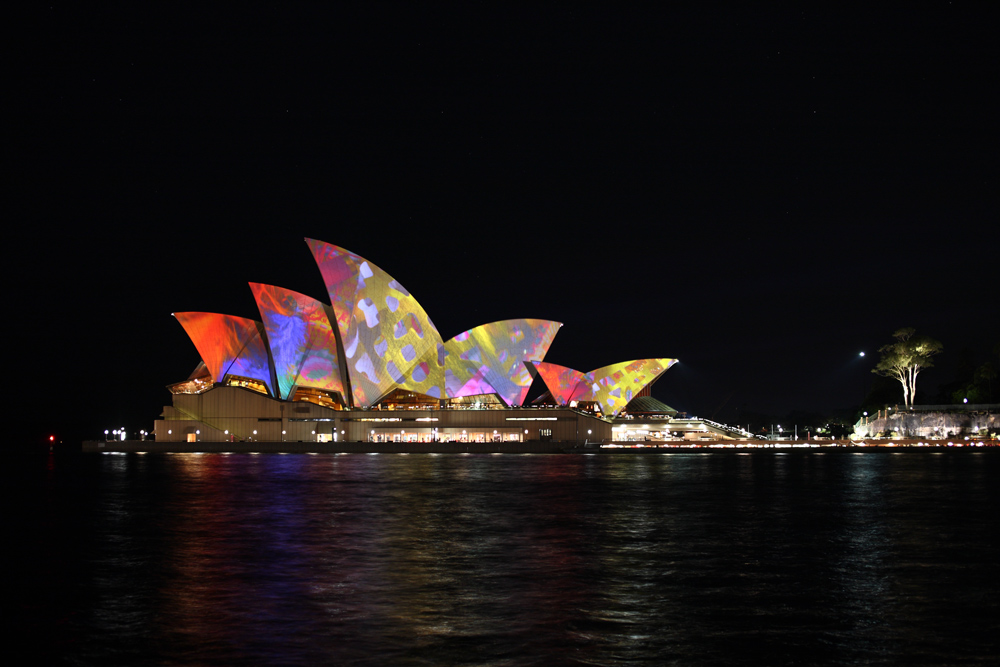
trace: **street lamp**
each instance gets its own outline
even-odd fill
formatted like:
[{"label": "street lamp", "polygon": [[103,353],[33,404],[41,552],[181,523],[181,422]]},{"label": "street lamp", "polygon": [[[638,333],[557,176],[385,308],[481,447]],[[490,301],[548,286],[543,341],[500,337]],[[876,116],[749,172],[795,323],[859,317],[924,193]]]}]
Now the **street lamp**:
[{"label": "street lamp", "polygon": [[[867,392],[867,374],[862,376],[862,394],[861,407],[864,404]],[[859,358],[864,358],[867,354],[862,350],[859,354]]]}]

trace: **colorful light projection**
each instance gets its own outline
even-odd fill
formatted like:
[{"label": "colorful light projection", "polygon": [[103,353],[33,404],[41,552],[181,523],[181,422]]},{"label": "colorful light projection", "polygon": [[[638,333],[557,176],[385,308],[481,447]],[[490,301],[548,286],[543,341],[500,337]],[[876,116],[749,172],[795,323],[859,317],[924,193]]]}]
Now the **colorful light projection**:
[{"label": "colorful light projection", "polygon": [[450,398],[496,393],[508,405],[522,405],[533,378],[523,362],[542,361],[561,325],[557,322],[537,319],[516,319],[494,322],[471,329],[445,342],[445,395]]},{"label": "colorful light projection", "polygon": [[584,373],[570,368],[551,363],[535,362],[533,366],[541,377],[553,399],[558,405],[567,405],[574,400],[574,393],[586,386]]},{"label": "colorful light projection", "polygon": [[280,399],[288,400],[296,387],[308,387],[339,394],[342,398],[345,394],[340,374],[336,336],[327,307],[319,301],[300,293],[270,285],[249,283],[261,314],[274,365]]},{"label": "colorful light projection", "polygon": [[422,307],[403,286],[374,264],[357,255],[337,246],[310,239],[306,239],[323,277],[336,317],[338,329],[342,338],[353,398],[355,406],[368,407],[397,387],[439,398],[443,397],[441,390],[444,384],[444,345],[440,335]]},{"label": "colorful light projection", "polygon": [[565,405],[573,401],[593,401],[599,404],[603,413],[607,415],[615,415],[626,406],[629,401],[675,363],[676,359],[661,358],[636,360],[609,365],[584,374],[573,369],[539,361],[533,364],[553,397],[560,404]]},{"label": "colorful light projection", "polygon": [[191,339],[212,376],[214,382],[222,382],[227,375],[235,375],[260,381],[266,386],[270,394],[274,394],[267,351],[264,344],[262,323],[250,319],[214,313],[194,312],[182,312],[173,314]]},{"label": "colorful light projection", "polygon": [[[367,408],[394,390],[409,391],[436,398],[463,398],[484,394],[496,394],[508,405],[522,405],[536,368],[557,402],[596,401],[606,414],[616,414],[644,387],[677,361],[670,359],[635,360],[584,373],[542,361],[562,324],[546,320],[526,319],[499,321],[468,330],[445,343],[423,308],[404,287],[377,266],[343,248],[306,238],[323,277],[333,306],[328,306],[303,294],[272,286],[250,283],[264,322],[220,314],[187,312],[174,314],[196,346],[214,382],[223,382],[228,374],[260,382],[270,394],[287,401],[296,386],[344,395],[348,378],[353,406]],[[269,344],[275,367],[271,368],[265,341]],[[347,379],[340,374],[341,360],[347,368]],[[338,357],[339,343],[343,345],[344,359]]]}]

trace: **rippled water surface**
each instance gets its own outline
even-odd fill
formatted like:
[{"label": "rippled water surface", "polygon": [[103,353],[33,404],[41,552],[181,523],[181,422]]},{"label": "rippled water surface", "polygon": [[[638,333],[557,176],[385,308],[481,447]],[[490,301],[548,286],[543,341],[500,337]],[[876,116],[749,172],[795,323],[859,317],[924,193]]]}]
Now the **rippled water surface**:
[{"label": "rippled water surface", "polygon": [[5,604],[17,616],[12,628],[38,664],[411,664],[416,665],[637,664],[722,665],[741,664],[997,664],[1000,627],[999,452],[690,453],[631,455],[89,455],[41,457],[7,473],[18,499],[8,513],[7,549],[14,557]]}]

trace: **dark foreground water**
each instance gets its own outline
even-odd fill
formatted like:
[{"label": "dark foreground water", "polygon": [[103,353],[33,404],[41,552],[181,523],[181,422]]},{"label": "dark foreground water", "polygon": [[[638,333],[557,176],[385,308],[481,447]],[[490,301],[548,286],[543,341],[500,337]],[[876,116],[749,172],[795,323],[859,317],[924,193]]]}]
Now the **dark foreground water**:
[{"label": "dark foreground water", "polygon": [[1000,639],[1000,451],[906,452],[897,453],[696,453],[641,455],[87,455],[43,457],[5,474],[19,497],[6,512],[5,549],[14,562],[6,568],[5,622],[34,664],[356,664],[621,665],[997,664]]}]

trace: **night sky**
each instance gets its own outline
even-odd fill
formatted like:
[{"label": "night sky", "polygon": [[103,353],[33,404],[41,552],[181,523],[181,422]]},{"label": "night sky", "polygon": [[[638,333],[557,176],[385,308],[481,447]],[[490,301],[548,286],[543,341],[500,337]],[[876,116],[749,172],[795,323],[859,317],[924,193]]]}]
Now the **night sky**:
[{"label": "night sky", "polygon": [[78,441],[118,427],[149,429],[170,397],[164,385],[187,378],[199,357],[171,311],[212,311],[260,319],[247,282],[273,283],[329,301],[304,237],[340,245],[374,262],[400,281],[423,305],[445,339],[482,323],[529,316],[564,322],[545,360],[584,371],[637,357],[680,358],[655,386],[654,395],[681,411],[734,424],[750,413],[820,412],[855,409],[875,378],[869,371],[894,329],[909,325],[944,342],[945,351],[918,384],[918,402],[927,402],[952,377],[962,348],[987,361],[997,341],[997,182],[995,21],[979,3],[926,3],[893,10],[769,10],[724,4],[653,13],[616,7],[531,9],[370,6],[358,11],[302,10],[254,4],[223,11],[193,5],[109,10],[59,3],[42,6],[25,20],[10,102],[18,118],[6,131],[12,159],[5,250],[14,364],[7,390],[28,405],[16,427],[25,443],[49,435]]}]

